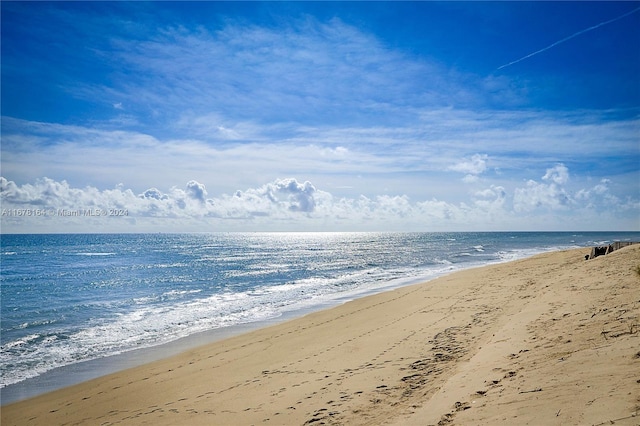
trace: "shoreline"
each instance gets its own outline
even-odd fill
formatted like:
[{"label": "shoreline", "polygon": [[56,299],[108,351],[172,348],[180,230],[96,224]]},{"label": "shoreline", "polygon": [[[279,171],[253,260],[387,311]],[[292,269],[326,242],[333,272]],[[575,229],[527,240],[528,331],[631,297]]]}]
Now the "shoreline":
[{"label": "shoreline", "polygon": [[474,264],[458,268],[451,264],[448,269],[432,270],[426,275],[395,279],[384,284],[377,284],[371,288],[345,292],[333,298],[319,301],[314,304],[285,311],[276,317],[199,332],[160,344],[131,350],[120,353],[83,361],[55,368],[41,374],[7,386],[0,389],[0,407],[105,376],[177,355],[188,350],[213,343],[242,334],[303,317],[311,313],[333,308],[357,299],[375,295],[407,286],[427,283],[440,277],[463,271],[525,259],[539,254],[558,250],[551,248],[540,250],[527,249],[528,253],[514,259],[504,259],[482,264]]},{"label": "shoreline", "polygon": [[[585,262],[586,248],[543,253],[524,259],[458,271],[423,283],[396,288],[225,339],[166,358],[2,407],[2,424],[37,424],[71,422],[136,424],[144,420],[158,424],[192,423],[223,424],[302,424],[310,422],[361,424],[434,424],[447,420],[473,424],[530,420],[531,424],[576,424],[628,418],[637,413],[640,402],[632,399],[640,393],[639,353],[640,337],[640,301],[634,301],[640,282],[632,268],[640,265],[640,246],[633,246]],[[584,376],[591,366],[608,369],[593,384]],[[550,374],[561,364],[562,376]],[[608,341],[600,334],[607,323]],[[558,409],[557,401],[574,401]],[[569,380],[574,387],[558,386]],[[542,414],[545,421],[534,422]]]},{"label": "shoreline", "polygon": [[236,336],[300,318],[312,313],[336,307],[362,297],[367,297],[407,286],[424,283],[449,274],[483,266],[472,266],[468,268],[437,272],[427,277],[399,278],[385,284],[370,289],[347,292],[335,298],[321,301],[309,306],[289,310],[276,317],[199,332],[157,345],[135,349],[121,353],[83,361],[55,368],[39,375],[7,386],[0,390],[0,407],[32,398],[125,370],[165,359],[193,349],[215,343]]}]

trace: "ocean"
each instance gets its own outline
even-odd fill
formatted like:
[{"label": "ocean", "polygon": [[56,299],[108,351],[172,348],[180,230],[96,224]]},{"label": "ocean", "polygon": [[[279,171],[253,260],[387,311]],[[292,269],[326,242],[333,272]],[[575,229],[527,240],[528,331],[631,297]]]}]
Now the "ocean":
[{"label": "ocean", "polygon": [[369,294],[430,279],[458,270],[523,258],[545,251],[607,244],[614,241],[640,241],[639,232],[510,233],[273,233],[1,235],[1,301],[0,368],[2,404],[130,366],[130,361],[137,358],[140,363],[165,355],[169,346],[175,351],[223,336],[225,330],[244,330],[318,310]]}]

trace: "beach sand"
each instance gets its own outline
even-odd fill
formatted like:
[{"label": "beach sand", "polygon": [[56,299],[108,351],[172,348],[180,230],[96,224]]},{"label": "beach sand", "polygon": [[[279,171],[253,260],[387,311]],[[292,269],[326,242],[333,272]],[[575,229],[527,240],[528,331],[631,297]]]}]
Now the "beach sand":
[{"label": "beach sand", "polygon": [[634,245],[585,262],[589,248],[541,254],[528,259],[454,273],[429,282],[362,298],[324,311],[207,345],[175,356],[2,407],[1,425],[128,424],[179,425],[295,425],[312,424],[379,425],[493,424],[568,425],[640,425],[640,277],[636,270],[640,265],[640,245]]}]

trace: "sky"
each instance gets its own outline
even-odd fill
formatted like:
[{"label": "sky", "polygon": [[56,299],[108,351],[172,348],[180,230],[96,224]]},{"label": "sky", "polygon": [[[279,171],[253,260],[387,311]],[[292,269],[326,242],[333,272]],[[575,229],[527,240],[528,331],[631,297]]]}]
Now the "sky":
[{"label": "sky", "polygon": [[82,232],[358,231],[537,231],[640,230],[640,2],[427,2],[1,2],[1,105],[0,224],[2,233]]}]

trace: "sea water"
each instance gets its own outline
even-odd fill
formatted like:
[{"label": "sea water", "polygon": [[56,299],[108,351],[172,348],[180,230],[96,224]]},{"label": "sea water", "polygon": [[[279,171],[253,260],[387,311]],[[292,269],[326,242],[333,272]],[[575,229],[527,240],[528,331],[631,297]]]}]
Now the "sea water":
[{"label": "sea water", "polygon": [[[3,404],[20,397],[29,396],[45,388],[36,380],[54,370],[67,371],[49,389],[72,383],[73,365],[146,348],[154,348],[199,333],[253,324],[319,309],[367,294],[428,279],[461,269],[522,258],[544,251],[606,244],[613,241],[640,240],[640,233],[216,233],[212,234],[107,234],[1,235],[1,284],[0,384]],[[29,379],[33,383],[31,391],[10,392],[15,386]]]}]

